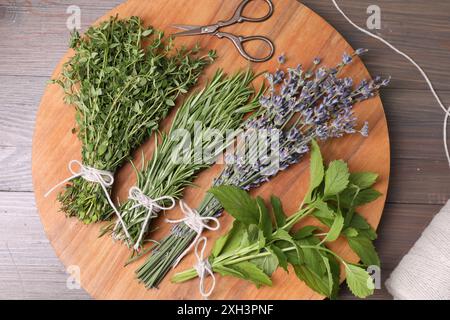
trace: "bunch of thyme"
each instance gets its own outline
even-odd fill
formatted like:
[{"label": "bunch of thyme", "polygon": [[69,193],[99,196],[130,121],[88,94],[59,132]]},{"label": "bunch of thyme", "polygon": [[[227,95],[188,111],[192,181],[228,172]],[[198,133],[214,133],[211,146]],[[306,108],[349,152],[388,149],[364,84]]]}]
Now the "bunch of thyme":
[{"label": "bunch of thyme", "polygon": [[[156,146],[156,149],[151,160],[137,172],[137,186],[142,193],[151,199],[165,198],[160,205],[168,205],[168,197],[179,199],[185,187],[190,185],[198,172],[212,165],[228,145],[224,139],[230,140],[234,138],[228,134],[239,128],[245,115],[257,107],[260,94],[251,99],[255,92],[251,84],[254,78],[252,71],[241,72],[229,77],[219,70],[208,85],[201,91],[191,95],[177,112],[170,130],[167,134],[163,134],[160,144]],[[125,222],[131,239],[128,238],[121,224],[110,224],[105,231],[112,231],[114,238],[126,241],[129,246],[140,247],[150,226],[151,219],[157,216],[157,210],[152,209],[151,213],[147,207],[136,206],[136,201],[129,200],[121,206],[122,218]],[[149,220],[147,215],[151,215]]]},{"label": "bunch of thyme", "polygon": [[[319,67],[321,61],[317,57],[309,70],[304,70],[301,65],[286,71],[278,70],[273,74],[266,74],[269,85],[269,95],[261,97],[260,104],[263,109],[262,114],[246,122],[245,128],[253,130],[278,130],[280,138],[276,150],[272,150],[268,156],[260,157],[256,162],[250,161],[256,157],[251,154],[246,159],[238,155],[226,166],[219,177],[213,182],[213,186],[230,185],[246,190],[255,188],[268,181],[279,172],[298,162],[308,153],[311,141],[316,139],[324,141],[331,138],[339,138],[346,134],[360,133],[364,136],[368,136],[368,126],[367,122],[360,130],[356,129],[357,119],[353,109],[355,104],[377,95],[379,89],[389,83],[388,79],[384,80],[378,77],[370,81],[364,80],[354,88],[352,77],[338,78],[339,72],[357,56],[367,52],[363,49],[358,49],[352,55],[344,54],[342,61],[334,68]],[[197,235],[185,225],[181,224],[174,227],[171,234],[160,242],[144,264],[136,271],[138,279],[150,288],[155,287],[160,283],[180,255]],[[207,194],[197,210],[200,216],[207,217],[219,215],[223,209],[213,195]]]},{"label": "bunch of thyme", "polygon": [[[76,111],[77,134],[82,143],[82,164],[90,167],[114,173],[119,166],[130,157],[131,151],[137,147],[157,129],[160,121],[166,116],[180,94],[186,93],[196,82],[204,67],[214,60],[214,51],[203,57],[194,56],[200,48],[176,50],[172,55],[172,40],[165,41],[163,33],[151,28],[144,28],[138,16],[122,20],[112,16],[109,20],[88,29],[83,37],[74,31],[71,40],[71,46],[75,53],[64,66],[60,77],[52,81],[64,89],[66,103],[75,105]],[[101,185],[78,178],[72,181],[58,197],[62,210],[69,216],[75,216],[87,224],[108,218],[109,205]],[[149,44],[144,49],[143,41]]]}]

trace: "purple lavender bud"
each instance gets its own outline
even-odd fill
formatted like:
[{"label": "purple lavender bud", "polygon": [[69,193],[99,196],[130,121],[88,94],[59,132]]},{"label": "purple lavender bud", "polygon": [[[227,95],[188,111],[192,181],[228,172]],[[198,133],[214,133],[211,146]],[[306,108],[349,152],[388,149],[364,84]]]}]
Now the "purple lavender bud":
[{"label": "purple lavender bud", "polygon": [[381,86],[388,86],[391,80],[391,79],[390,75],[389,77],[383,80],[381,84]]},{"label": "purple lavender bud", "polygon": [[326,68],[320,68],[316,73],[316,77],[319,81],[326,77],[327,73],[325,69]]},{"label": "purple lavender bud", "polygon": [[278,63],[280,64],[284,64],[286,61],[286,57],[284,53],[278,57]]},{"label": "purple lavender bud", "polygon": [[369,136],[369,125],[367,121],[364,124],[364,125],[360,131],[359,131],[362,136],[367,137]]},{"label": "purple lavender bud", "polygon": [[313,60],[313,64],[315,65],[319,65],[321,63],[321,59],[318,57],[317,57]]},{"label": "purple lavender bud", "polygon": [[276,84],[280,83],[284,79],[285,75],[284,71],[280,70],[277,70],[274,75],[273,80],[274,78],[273,83]]},{"label": "purple lavender bud", "polygon": [[351,63],[353,59],[352,56],[351,56],[346,53],[344,53],[342,60],[343,64],[346,65],[350,64]]},{"label": "purple lavender bud", "polygon": [[368,52],[369,50],[364,48],[360,48],[356,50],[355,53],[356,55],[360,56]]}]

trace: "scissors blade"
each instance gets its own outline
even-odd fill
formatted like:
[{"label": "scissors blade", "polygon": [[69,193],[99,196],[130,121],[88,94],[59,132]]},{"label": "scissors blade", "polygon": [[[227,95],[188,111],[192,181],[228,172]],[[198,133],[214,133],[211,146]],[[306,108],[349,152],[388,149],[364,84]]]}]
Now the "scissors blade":
[{"label": "scissors blade", "polygon": [[185,36],[200,35],[204,34],[203,30],[203,26],[185,25],[175,24],[177,25],[172,25],[172,27],[183,30],[186,30],[178,33],[172,34],[174,36]]}]

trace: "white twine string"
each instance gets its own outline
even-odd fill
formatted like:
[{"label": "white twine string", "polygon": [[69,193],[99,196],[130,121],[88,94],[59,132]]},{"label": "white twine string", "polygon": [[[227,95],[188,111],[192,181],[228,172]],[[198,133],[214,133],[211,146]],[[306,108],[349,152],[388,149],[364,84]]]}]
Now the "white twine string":
[{"label": "white twine string", "polygon": [[[220,223],[218,219],[214,217],[204,217],[200,216],[198,212],[188,206],[182,201],[180,201],[180,207],[185,216],[184,218],[176,220],[172,220],[166,219],[168,223],[176,224],[184,222],[185,224],[197,234],[194,240],[191,244],[177,259],[174,264],[173,268],[175,268],[184,257],[192,248],[197,242],[201,236],[204,229],[207,229],[211,231],[217,231],[220,227]],[[216,226],[212,227],[207,224],[211,221],[215,221]]]},{"label": "white twine string", "polygon": [[[151,198],[145,195],[137,186],[133,186],[133,187],[129,189],[129,200],[135,201],[137,203],[129,209],[132,210],[139,207],[143,207],[149,210],[148,211],[147,215],[142,225],[142,228],[138,239],[134,246],[134,250],[138,250],[142,239],[150,219],[157,217],[157,213],[163,210],[170,210],[174,208],[176,203],[174,198],[169,196],[164,196],[154,199]],[[158,202],[164,202],[165,200],[170,201],[171,205],[169,206],[159,205]]]},{"label": "white twine string", "polygon": [[[88,166],[83,165],[80,161],[76,160],[71,160],[69,163],[68,168],[72,175],[68,178],[62,181],[49,190],[44,196],[45,198],[56,189],[70,181],[79,177],[89,182],[101,184],[100,185],[102,188],[111,207],[112,207],[116,214],[125,231],[127,238],[131,239],[130,236],[123,220],[122,221],[121,215],[115,206],[111,199],[107,189],[113,185],[114,181],[114,177],[112,173],[108,171],[96,169]],[[76,164],[79,168],[78,172],[74,167]]]},{"label": "white twine string", "polygon": [[[205,253],[207,242],[207,237],[202,237],[198,239],[195,245],[195,255],[197,260],[197,264],[194,267],[199,277],[200,281],[199,286],[199,290],[203,298],[206,299],[211,295],[215,287],[216,281],[214,273],[210,264],[207,258],[205,260]],[[208,274],[212,277],[212,283],[209,291],[205,292],[205,279]],[[202,248],[199,254],[199,247],[200,243],[204,243],[203,244]]]},{"label": "white twine string", "polygon": [[449,166],[450,168],[450,155],[448,146],[447,141],[447,129],[448,119],[450,115],[450,107],[445,107],[438,95],[431,81],[421,66],[413,60],[410,56],[405,53],[401,51],[385,40],[381,37],[370,32],[354,23],[343,11],[336,2],[335,0],[331,0],[334,5],[340,14],[354,27],[365,34],[380,41],[393,50],[397,53],[401,55],[414,65],[420,72],[424,78],[436,100],[443,111],[444,111],[445,115],[443,133],[443,139],[445,151]]}]

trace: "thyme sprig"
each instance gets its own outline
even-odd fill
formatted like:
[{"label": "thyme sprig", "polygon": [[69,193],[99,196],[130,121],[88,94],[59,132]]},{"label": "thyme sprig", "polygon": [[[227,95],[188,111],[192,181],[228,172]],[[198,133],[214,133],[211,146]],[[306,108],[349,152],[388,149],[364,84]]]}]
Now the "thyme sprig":
[{"label": "thyme sprig", "polygon": [[[163,33],[151,28],[144,28],[138,16],[122,20],[112,16],[109,20],[88,29],[82,37],[75,31],[72,36],[70,45],[75,54],[64,65],[61,75],[52,82],[58,84],[64,89],[66,103],[74,105],[76,109],[76,132],[82,144],[82,164],[101,170],[113,172],[130,157],[131,151],[137,147],[157,129],[160,122],[174,105],[178,96],[187,92],[196,82],[204,67],[212,61],[215,55],[212,51],[207,56],[195,57],[200,48],[173,50],[172,40],[164,38]],[[76,216],[86,224],[109,218],[109,205],[101,187],[97,184],[79,178],[72,181],[58,197],[62,210],[69,216]],[[148,44],[144,47],[143,41]]]}]

